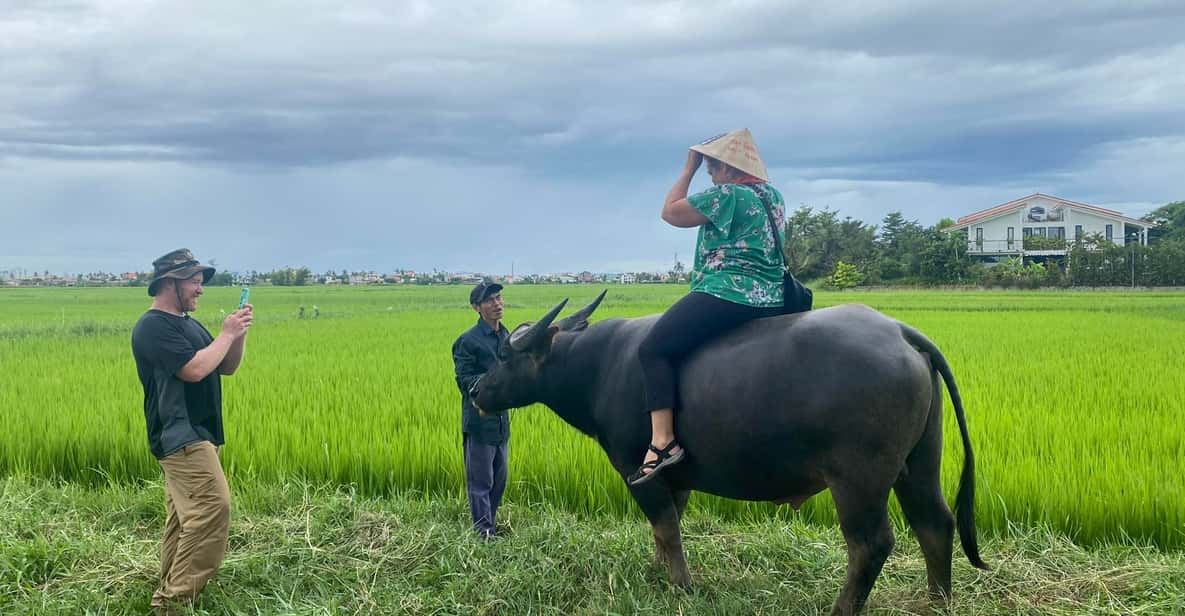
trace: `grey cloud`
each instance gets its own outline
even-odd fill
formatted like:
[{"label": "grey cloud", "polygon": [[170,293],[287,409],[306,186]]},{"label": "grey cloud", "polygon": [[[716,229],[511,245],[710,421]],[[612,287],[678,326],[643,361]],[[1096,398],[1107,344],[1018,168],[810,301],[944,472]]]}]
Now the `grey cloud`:
[{"label": "grey cloud", "polygon": [[[597,8],[562,2],[551,10],[527,12],[491,5],[476,9],[411,3],[385,14],[372,4],[342,12],[323,2],[295,12],[285,3],[191,5],[171,2],[141,10],[125,21],[98,9],[77,17],[58,5],[58,19],[6,21],[28,46],[6,52],[7,123],[0,125],[0,152],[24,156],[194,160],[212,164],[315,165],[394,156],[446,157],[489,162],[509,157],[572,174],[605,167],[606,155],[629,147],[637,158],[684,147],[690,139],[742,123],[753,126],[773,157],[792,165],[849,156],[906,157],[950,150],[970,140],[1005,140],[1035,124],[1074,130],[1059,112],[1067,109],[1098,123],[1124,124],[1128,100],[1096,93],[1098,80],[1142,59],[1183,56],[1181,48],[1167,48],[1177,4],[1109,5],[1077,11],[1036,9],[1024,3],[953,9],[944,3],[838,4],[821,9],[770,2],[722,12],[716,3],[681,5],[658,3]],[[1146,66],[1123,84],[1130,92],[1175,83],[1169,94],[1181,95],[1180,79]],[[47,50],[31,43],[73,18],[85,24]],[[1144,104],[1165,109],[1172,97],[1159,97]],[[1125,129],[1100,127],[1104,140]],[[44,79],[47,63],[58,78]]]},{"label": "grey cloud", "polygon": [[[0,230],[0,252],[22,255],[95,252],[125,255],[120,234],[149,231],[134,221],[113,229],[110,219],[133,220],[162,203],[173,218],[195,209],[216,218],[245,217],[241,226],[222,231],[214,222],[193,223],[225,242],[218,254],[263,268],[296,263],[302,253],[291,239],[317,227],[309,266],[386,265],[375,245],[396,237],[398,262],[475,268],[486,259],[544,270],[585,263],[664,263],[695,240],[661,225],[653,208],[677,172],[688,144],[730,128],[749,126],[789,202],[832,205],[872,222],[893,208],[929,222],[1040,190],[1078,200],[1131,207],[1179,198],[1175,175],[1162,167],[1185,137],[1185,46],[1177,41],[1185,7],[1176,2],[1100,2],[1048,6],[1016,1],[972,6],[939,2],[640,2],[521,4],[422,2],[206,2],[95,3],[21,1],[4,3],[0,25],[0,215],[34,225],[75,217],[112,230],[108,239],[60,237],[39,250]],[[495,211],[508,234],[551,234],[516,257],[470,223]],[[465,236],[436,247],[407,234],[416,227]],[[597,211],[574,242],[553,244],[555,233]]]}]

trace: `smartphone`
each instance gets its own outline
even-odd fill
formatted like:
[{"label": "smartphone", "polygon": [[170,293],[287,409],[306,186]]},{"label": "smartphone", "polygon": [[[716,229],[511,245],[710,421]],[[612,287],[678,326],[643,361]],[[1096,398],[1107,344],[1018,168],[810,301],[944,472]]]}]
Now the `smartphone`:
[{"label": "smartphone", "polygon": [[243,309],[248,302],[250,293],[250,287],[244,286],[242,289],[239,302],[238,309]]}]

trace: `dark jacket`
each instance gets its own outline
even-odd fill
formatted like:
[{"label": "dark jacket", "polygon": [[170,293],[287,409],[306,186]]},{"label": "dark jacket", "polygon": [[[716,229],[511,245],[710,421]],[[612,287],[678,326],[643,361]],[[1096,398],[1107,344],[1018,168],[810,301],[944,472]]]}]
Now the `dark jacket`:
[{"label": "dark jacket", "polygon": [[500,445],[508,442],[510,434],[509,413],[490,413],[483,419],[478,413],[469,396],[469,391],[474,382],[491,367],[496,363],[498,346],[510,335],[503,325],[497,333],[479,318],[474,326],[462,334],[453,344],[452,351],[455,368],[455,378],[462,397],[462,432],[482,443],[492,445]]}]

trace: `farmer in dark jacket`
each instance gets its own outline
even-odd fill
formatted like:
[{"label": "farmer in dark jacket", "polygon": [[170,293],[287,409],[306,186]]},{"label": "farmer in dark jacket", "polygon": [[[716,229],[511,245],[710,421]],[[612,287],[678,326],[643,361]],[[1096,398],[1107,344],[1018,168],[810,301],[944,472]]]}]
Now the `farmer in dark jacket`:
[{"label": "farmer in dark jacket", "polygon": [[469,392],[473,384],[496,362],[498,347],[509,335],[501,321],[503,312],[502,285],[483,281],[474,287],[470,294],[470,305],[479,316],[477,323],[454,342],[452,349],[456,380],[462,396],[462,422],[463,446],[467,491],[474,527],[482,538],[491,539],[495,536],[496,514],[504,492],[507,480],[509,417],[508,413],[493,413],[482,416],[471,400]]}]

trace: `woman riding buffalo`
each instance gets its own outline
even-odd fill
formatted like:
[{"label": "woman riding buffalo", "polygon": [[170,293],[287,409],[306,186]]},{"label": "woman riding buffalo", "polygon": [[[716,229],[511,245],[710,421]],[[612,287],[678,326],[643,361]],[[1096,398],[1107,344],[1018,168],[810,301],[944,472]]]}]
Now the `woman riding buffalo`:
[{"label": "woman riding buffalo", "polygon": [[[783,259],[779,248],[784,221],[783,196],[769,183],[766,168],[747,129],[740,129],[691,146],[683,171],[665,198],[661,216],[665,222],[680,228],[699,227],[690,292],[666,311],[641,344],[639,352],[646,388],[646,407],[651,419],[651,441],[642,464],[627,480],[632,485],[642,484],[683,459],[685,453],[674,438],[675,365],[704,341],[753,319],[780,314],[783,306]],[[704,160],[714,186],[695,195],[687,196],[690,181]]]}]

